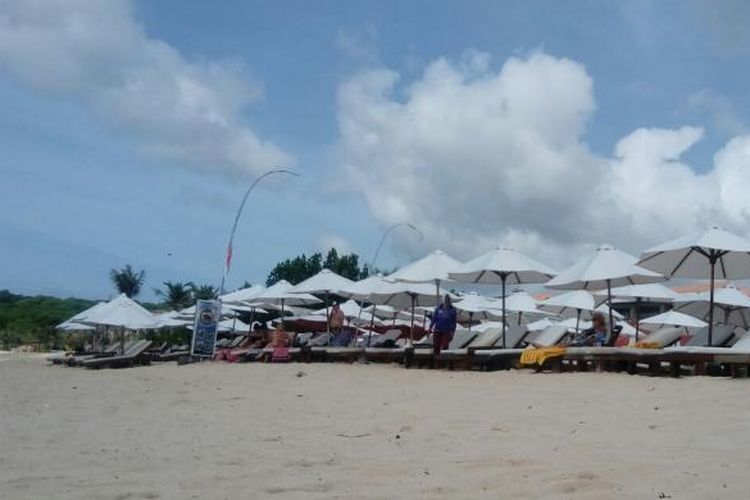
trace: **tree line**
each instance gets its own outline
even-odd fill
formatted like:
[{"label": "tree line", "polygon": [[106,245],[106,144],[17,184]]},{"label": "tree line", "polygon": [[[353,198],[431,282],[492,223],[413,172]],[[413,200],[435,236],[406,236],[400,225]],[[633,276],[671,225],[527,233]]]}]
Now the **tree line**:
[{"label": "tree line", "polygon": [[[60,298],[45,296],[26,296],[14,294],[7,290],[0,290],[0,348],[7,349],[23,344],[37,344],[44,348],[61,348],[62,336],[55,330],[55,326],[93,305],[95,301],[76,298]],[[265,285],[269,286],[283,279],[293,284],[297,284],[327,268],[354,281],[367,277],[370,273],[367,264],[360,265],[360,258],[356,253],[341,254],[335,249],[331,249],[324,255],[318,251],[308,256],[304,254],[277,263],[267,276]],[[155,310],[160,309],[179,310],[190,306],[200,299],[212,299],[217,297],[219,292],[216,286],[205,284],[201,285],[190,281],[167,281],[162,282],[162,287],[152,289],[160,301],[156,303],[142,303],[148,309]],[[142,293],[147,277],[146,271],[127,264],[120,268],[112,269],[108,275],[115,290],[135,299]],[[247,288],[251,283],[245,282],[240,288]]]}]

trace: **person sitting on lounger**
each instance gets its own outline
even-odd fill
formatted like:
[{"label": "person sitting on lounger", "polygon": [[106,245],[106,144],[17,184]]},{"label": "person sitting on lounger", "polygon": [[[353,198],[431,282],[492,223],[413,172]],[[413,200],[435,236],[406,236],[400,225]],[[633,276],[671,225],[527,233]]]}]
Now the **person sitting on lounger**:
[{"label": "person sitting on lounger", "polygon": [[457,311],[452,305],[450,295],[446,294],[442,303],[434,310],[430,324],[430,329],[433,333],[433,351],[435,358],[439,355],[441,350],[447,349],[452,339],[456,329],[457,323]]},{"label": "person sitting on lounger", "polygon": [[291,344],[291,339],[288,333],[279,325],[273,333],[271,337],[271,341],[269,347],[275,348],[280,347],[289,347]]},{"label": "person sitting on lounger", "polygon": [[595,312],[592,316],[592,327],[581,332],[578,339],[575,339],[571,345],[586,346],[604,346],[607,340],[608,332],[605,316],[600,312]]}]

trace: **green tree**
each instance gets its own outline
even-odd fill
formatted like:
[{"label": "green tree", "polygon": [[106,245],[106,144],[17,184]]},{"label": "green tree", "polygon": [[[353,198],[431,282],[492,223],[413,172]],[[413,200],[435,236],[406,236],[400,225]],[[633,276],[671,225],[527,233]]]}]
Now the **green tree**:
[{"label": "green tree", "polygon": [[129,264],[120,269],[112,269],[110,272],[110,277],[112,281],[119,293],[123,293],[132,298],[138,295],[140,292],[145,279],[146,274],[144,270],[135,271]]},{"label": "green tree", "polygon": [[308,257],[304,254],[278,263],[271,271],[266,281],[266,285],[270,286],[283,279],[293,284],[297,284],[327,268],[336,273],[353,280],[358,280],[369,275],[366,266],[360,270],[359,263],[359,256],[355,253],[340,256],[336,249],[331,249],[326,255],[324,259],[321,253],[315,253]]},{"label": "green tree", "polygon": [[87,308],[93,305],[93,301],[71,298],[65,299],[43,296],[36,296],[32,297],[13,294],[3,289],[0,293],[0,348],[11,348],[21,344],[36,344],[44,348],[61,347],[65,335],[60,334],[55,330],[55,326]]},{"label": "green tree", "polygon": [[216,299],[218,295],[218,289],[211,285],[202,285],[198,286],[191,282],[189,284],[193,299],[196,300],[209,300]]},{"label": "green tree", "polygon": [[163,298],[163,303],[171,309],[174,310],[179,310],[188,307],[193,304],[194,300],[192,291],[191,282],[184,283],[180,282],[164,281],[164,290],[155,289],[154,292],[159,296]]}]

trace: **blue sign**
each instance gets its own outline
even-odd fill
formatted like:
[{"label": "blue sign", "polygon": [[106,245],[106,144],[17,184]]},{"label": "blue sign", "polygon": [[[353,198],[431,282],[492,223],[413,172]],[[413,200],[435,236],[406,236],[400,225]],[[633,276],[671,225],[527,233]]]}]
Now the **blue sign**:
[{"label": "blue sign", "polygon": [[221,315],[221,302],[217,300],[198,300],[196,306],[195,318],[193,328],[193,335],[191,347],[191,355],[198,356],[213,357],[218,327]]}]

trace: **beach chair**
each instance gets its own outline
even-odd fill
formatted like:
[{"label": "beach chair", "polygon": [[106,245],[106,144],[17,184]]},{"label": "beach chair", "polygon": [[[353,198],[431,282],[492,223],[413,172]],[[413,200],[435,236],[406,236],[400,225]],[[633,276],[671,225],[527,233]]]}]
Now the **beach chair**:
[{"label": "beach chair", "polygon": [[308,340],[306,344],[307,347],[314,347],[327,346],[331,338],[331,334],[326,332],[319,335]]},{"label": "beach chair", "polygon": [[536,334],[533,338],[529,339],[529,344],[535,347],[551,347],[560,344],[568,334],[568,331],[566,327],[557,325],[551,325]]},{"label": "beach chair", "polygon": [[152,342],[147,340],[140,340],[126,350],[123,355],[103,358],[96,358],[83,361],[83,366],[94,369],[105,368],[103,367],[115,368],[132,366],[136,364],[148,364],[148,358],[144,355],[146,350],[151,346]]},{"label": "beach chair", "polygon": [[478,333],[464,348],[443,350],[437,358],[441,361],[446,368],[453,369],[458,368],[467,369],[471,369],[471,360],[474,353],[479,350],[490,349],[502,341],[502,327],[492,327]]},{"label": "beach chair", "polygon": [[[479,332],[466,329],[457,329],[449,344],[447,349],[442,350],[441,355],[447,352],[446,359],[451,357],[451,353],[455,353],[455,356],[461,356],[466,354],[465,348],[478,336],[486,332]],[[442,356],[434,360],[434,352],[431,345],[424,348],[414,348],[410,351],[413,355],[410,360],[418,367],[430,365],[431,367],[437,361],[441,360]]]},{"label": "beach chair", "polygon": [[[664,349],[661,360],[669,363],[673,375],[678,375],[680,369],[684,366],[692,367],[696,374],[703,375],[709,366],[722,367],[727,367],[729,372],[734,376],[740,367],[747,368],[750,363],[750,334],[740,329],[736,336],[738,340],[729,347],[706,346],[696,345],[675,346]],[[719,337],[713,337],[721,342],[721,338],[726,336],[726,330],[731,330],[733,336],[736,332],[732,327],[722,329]],[[714,328],[714,335],[716,335],[718,328]],[[722,341],[723,345],[727,345],[728,341]],[[705,337],[707,343],[707,333]]]},{"label": "beach chair", "polygon": [[115,342],[106,347],[101,351],[91,351],[80,353],[71,353],[73,352],[60,353],[47,357],[46,361],[56,365],[63,364],[70,366],[74,366],[76,363],[85,359],[89,359],[98,356],[108,356],[115,355],[120,347],[120,342]]},{"label": "beach chair", "polygon": [[[728,325],[714,325],[712,336],[712,345],[709,347],[719,347],[727,345],[734,335],[734,331],[735,327]],[[685,345],[689,347],[695,347],[708,346],[708,333],[709,329],[707,325],[696,332]]]},{"label": "beach chair", "polygon": [[[119,355],[120,355],[122,346],[119,341],[116,341],[111,344],[102,352],[89,355],[77,356],[70,357],[63,362],[69,366],[83,366],[83,362],[87,360],[113,357]],[[124,345],[124,349],[127,350],[135,344],[135,341],[129,340]]]},{"label": "beach chair", "polygon": [[685,329],[681,327],[664,327],[648,335],[639,341],[636,345],[651,348],[663,348],[675,344],[685,333]]},{"label": "beach chair", "polygon": [[397,339],[402,336],[402,331],[398,329],[392,329],[387,331],[376,339],[371,343],[371,348],[395,348]]}]

